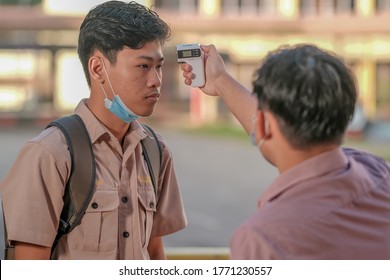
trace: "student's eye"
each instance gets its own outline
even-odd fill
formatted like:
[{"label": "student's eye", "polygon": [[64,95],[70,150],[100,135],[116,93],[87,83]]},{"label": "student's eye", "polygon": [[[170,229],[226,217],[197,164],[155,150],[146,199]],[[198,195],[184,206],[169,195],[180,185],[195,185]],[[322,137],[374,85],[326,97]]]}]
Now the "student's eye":
[{"label": "student's eye", "polygon": [[147,69],[150,67],[146,64],[142,64],[138,66],[143,69]]}]

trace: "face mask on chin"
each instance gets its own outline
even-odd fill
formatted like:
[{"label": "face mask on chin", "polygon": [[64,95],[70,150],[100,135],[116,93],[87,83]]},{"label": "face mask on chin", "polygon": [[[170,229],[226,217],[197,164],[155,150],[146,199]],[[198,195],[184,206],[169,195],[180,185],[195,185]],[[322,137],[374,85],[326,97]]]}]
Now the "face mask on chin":
[{"label": "face mask on chin", "polygon": [[104,102],[107,109],[122,120],[127,123],[129,123],[139,118],[139,116],[137,115],[128,108],[121,99],[120,96],[116,95],[114,91],[109,77],[105,66],[104,62],[102,61],[104,71],[105,71],[109,85],[114,96],[112,100],[108,99],[107,95],[101,83],[100,86],[105,96]]},{"label": "face mask on chin", "polygon": [[[139,116],[135,114],[126,106],[118,95],[114,95],[113,100],[109,100],[107,97],[104,99],[105,107],[111,112],[118,117],[124,121],[124,122],[129,123],[139,118]],[[103,92],[104,90],[102,86]]]}]

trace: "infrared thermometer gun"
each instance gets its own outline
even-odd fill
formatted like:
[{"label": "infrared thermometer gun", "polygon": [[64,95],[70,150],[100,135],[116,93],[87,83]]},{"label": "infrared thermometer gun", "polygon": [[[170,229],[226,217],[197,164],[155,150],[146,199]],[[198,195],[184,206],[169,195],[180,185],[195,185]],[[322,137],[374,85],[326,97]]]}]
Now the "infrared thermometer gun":
[{"label": "infrared thermometer gun", "polygon": [[177,47],[177,59],[178,63],[186,63],[192,66],[193,70],[192,71],[195,77],[192,81],[191,87],[203,87],[205,83],[204,57],[204,53],[199,44],[178,44]]}]

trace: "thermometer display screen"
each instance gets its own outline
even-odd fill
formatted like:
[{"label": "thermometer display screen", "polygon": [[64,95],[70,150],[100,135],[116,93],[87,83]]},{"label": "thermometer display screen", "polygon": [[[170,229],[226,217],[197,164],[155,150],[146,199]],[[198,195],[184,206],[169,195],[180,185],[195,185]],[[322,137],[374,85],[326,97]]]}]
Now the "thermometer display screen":
[{"label": "thermometer display screen", "polygon": [[183,58],[191,57],[192,55],[192,51],[190,50],[184,50],[186,51],[182,51],[182,54]]},{"label": "thermometer display screen", "polygon": [[190,49],[188,50],[182,50],[178,51],[178,58],[183,58],[200,57],[201,55],[201,50],[199,49]]}]

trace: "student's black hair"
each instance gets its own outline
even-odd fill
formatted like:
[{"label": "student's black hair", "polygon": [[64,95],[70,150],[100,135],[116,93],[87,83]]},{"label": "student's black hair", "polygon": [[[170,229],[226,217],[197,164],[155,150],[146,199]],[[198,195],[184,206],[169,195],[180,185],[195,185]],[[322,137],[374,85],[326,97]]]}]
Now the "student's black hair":
[{"label": "student's black hair", "polygon": [[170,27],[152,10],[134,1],[127,3],[120,1],[108,1],[96,6],[89,11],[81,25],[78,42],[78,54],[81,61],[89,87],[91,83],[88,67],[88,61],[91,55],[96,49],[102,52],[105,57],[109,60],[111,64],[115,64],[118,50],[119,52],[125,47],[136,49],[142,48],[146,43],[158,40],[162,45],[170,37],[171,31]]}]

